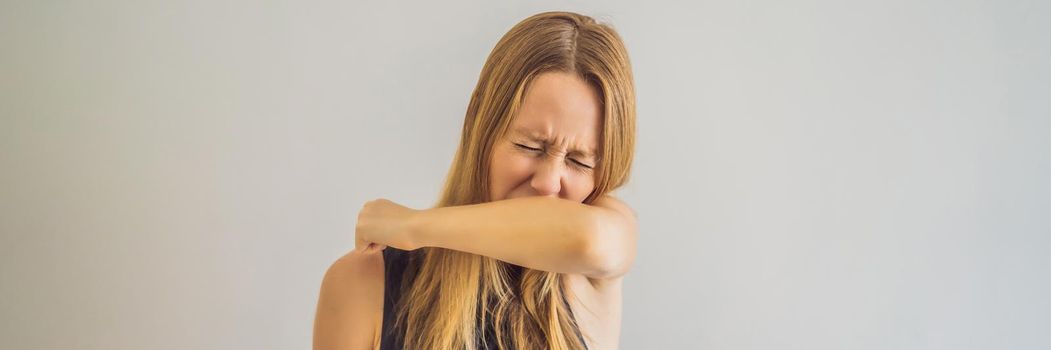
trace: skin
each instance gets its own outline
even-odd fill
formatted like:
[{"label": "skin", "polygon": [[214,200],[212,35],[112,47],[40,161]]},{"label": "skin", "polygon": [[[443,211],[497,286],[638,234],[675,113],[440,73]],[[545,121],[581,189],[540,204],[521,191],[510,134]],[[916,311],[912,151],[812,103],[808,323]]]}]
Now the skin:
[{"label": "skin", "polygon": [[315,322],[314,349],[378,349],[383,309],[384,270],[381,250],[389,246],[409,251],[423,247],[439,247],[479,254],[533,269],[563,273],[571,308],[590,349],[617,349],[620,332],[623,278],[634,261],[637,230],[636,214],[625,203],[610,195],[599,197],[591,206],[582,203],[594,188],[594,156],[589,156],[598,145],[601,134],[601,101],[596,90],[574,75],[557,72],[539,74],[529,88],[509,134],[494,145],[490,174],[491,202],[473,205],[414,210],[382,198],[367,202],[359,212],[356,230],[356,248],[332,264],[323,279]]}]

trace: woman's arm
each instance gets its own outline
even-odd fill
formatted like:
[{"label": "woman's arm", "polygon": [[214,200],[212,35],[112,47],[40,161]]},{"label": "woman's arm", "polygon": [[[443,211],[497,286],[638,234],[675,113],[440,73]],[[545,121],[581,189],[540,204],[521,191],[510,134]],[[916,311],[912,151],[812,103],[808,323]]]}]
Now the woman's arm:
[{"label": "woman's arm", "polygon": [[622,276],[627,272],[634,260],[637,230],[637,222],[634,212],[620,200],[608,195],[599,198],[591,205],[550,197],[526,197],[462,206],[442,207],[417,211],[409,223],[410,240],[419,247],[438,247],[478,254],[533,269],[555,272],[580,274],[595,279],[604,279]]}]

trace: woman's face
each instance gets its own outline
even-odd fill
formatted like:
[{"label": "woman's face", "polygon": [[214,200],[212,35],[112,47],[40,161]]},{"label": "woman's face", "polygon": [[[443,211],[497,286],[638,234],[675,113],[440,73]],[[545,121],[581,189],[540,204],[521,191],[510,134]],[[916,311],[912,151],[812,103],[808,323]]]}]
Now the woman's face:
[{"label": "woman's face", "polygon": [[547,196],[582,202],[594,189],[594,169],[597,160],[595,156],[601,134],[602,109],[599,94],[594,88],[575,75],[559,72],[549,72],[538,75],[526,91],[518,114],[505,138],[496,141],[489,170],[491,197],[492,201],[531,196]]}]

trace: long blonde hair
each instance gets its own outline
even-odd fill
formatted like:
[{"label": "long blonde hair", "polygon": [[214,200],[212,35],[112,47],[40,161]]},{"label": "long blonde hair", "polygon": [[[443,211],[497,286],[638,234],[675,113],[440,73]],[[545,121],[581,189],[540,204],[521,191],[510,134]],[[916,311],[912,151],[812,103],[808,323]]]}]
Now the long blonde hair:
[{"label": "long blonde hair", "polygon": [[[583,202],[588,203],[628,182],[634,152],[635,134],[635,93],[629,58],[621,38],[611,27],[579,14],[566,12],[547,12],[534,15],[517,24],[499,40],[486,61],[466,112],[460,143],[436,207],[475,204],[489,201],[489,164],[494,143],[506,134],[531,80],[543,72],[557,71],[575,74],[593,86],[600,93],[604,120],[595,173],[595,189]],[[500,349],[584,349],[577,326],[571,317],[561,274],[518,267],[492,258],[440,248],[423,248],[412,252],[411,277],[399,302],[395,326],[404,329],[406,349],[475,349],[490,321]]]}]

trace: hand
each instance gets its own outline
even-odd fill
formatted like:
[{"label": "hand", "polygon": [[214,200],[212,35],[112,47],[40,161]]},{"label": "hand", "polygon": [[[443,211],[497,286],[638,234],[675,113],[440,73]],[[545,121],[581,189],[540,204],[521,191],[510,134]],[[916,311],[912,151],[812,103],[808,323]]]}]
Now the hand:
[{"label": "hand", "polygon": [[413,250],[419,248],[413,243],[410,221],[419,210],[412,209],[382,198],[366,202],[358,215],[355,236],[355,249],[364,252],[380,251],[389,246],[404,250]]}]

